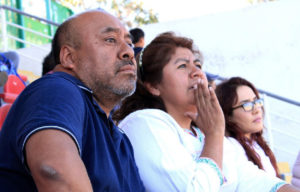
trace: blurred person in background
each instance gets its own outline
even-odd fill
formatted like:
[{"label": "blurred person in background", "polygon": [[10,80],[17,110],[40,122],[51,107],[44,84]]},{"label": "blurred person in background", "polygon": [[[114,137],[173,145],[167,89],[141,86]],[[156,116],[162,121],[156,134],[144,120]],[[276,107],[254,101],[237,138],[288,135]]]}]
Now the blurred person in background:
[{"label": "blurred person in background", "polygon": [[135,56],[142,50],[145,44],[145,34],[143,30],[139,28],[135,28],[130,30],[130,33],[132,37],[132,41],[134,45],[134,52]]}]

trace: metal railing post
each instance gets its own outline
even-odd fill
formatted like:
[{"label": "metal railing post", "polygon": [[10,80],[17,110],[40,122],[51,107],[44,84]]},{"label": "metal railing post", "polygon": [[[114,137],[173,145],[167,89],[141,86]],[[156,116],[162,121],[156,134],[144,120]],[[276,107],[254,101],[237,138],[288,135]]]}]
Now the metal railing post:
[{"label": "metal railing post", "polygon": [[3,51],[7,51],[8,49],[8,45],[7,30],[6,20],[5,9],[4,10],[1,6],[0,8],[1,20],[2,37],[3,47]]}]

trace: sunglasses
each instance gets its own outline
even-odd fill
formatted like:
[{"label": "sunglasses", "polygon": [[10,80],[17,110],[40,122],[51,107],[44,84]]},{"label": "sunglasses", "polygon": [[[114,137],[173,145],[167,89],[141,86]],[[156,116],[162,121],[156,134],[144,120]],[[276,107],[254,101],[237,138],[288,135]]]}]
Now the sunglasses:
[{"label": "sunglasses", "polygon": [[249,102],[243,103],[243,104],[232,108],[232,110],[234,110],[241,107],[245,110],[244,111],[248,112],[253,110],[254,108],[254,106],[261,107],[262,107],[264,103],[263,100],[264,99],[257,99],[251,102]]}]

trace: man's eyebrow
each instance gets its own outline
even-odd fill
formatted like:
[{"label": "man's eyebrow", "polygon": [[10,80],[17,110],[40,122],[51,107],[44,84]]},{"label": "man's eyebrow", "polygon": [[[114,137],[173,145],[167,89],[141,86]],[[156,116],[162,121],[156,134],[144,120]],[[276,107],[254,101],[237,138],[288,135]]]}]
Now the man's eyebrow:
[{"label": "man's eyebrow", "polygon": [[[112,33],[110,32],[115,33],[121,33],[121,30],[118,28],[110,27],[106,27],[103,31],[102,29],[102,33]],[[132,39],[132,35],[131,37],[130,33],[126,33],[128,34],[125,34],[125,38],[127,38],[131,40]]]},{"label": "man's eyebrow", "polygon": [[111,33],[109,32],[119,33],[120,31],[120,29],[112,27],[106,27],[103,31],[102,29],[102,33]]}]

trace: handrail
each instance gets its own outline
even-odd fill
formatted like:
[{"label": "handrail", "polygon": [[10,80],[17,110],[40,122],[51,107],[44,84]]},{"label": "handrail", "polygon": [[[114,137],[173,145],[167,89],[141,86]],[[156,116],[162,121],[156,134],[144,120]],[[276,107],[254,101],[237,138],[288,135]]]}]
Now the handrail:
[{"label": "handrail", "polygon": [[[277,95],[273,93],[268,92],[260,89],[256,89],[258,90],[260,94],[264,94],[270,97],[286,102],[290,104],[297,105],[295,106],[300,106],[300,102],[295,101],[281,96]],[[227,78],[221,77],[220,76],[216,79],[222,81],[227,80]]]},{"label": "handrail", "polygon": [[257,90],[261,93],[263,93],[269,96],[270,97],[272,97],[282,101],[284,101],[291,104],[298,106],[300,106],[300,102],[295,101],[281,96],[265,91],[260,89]]},{"label": "handrail", "polygon": [[32,46],[40,49],[46,51],[50,51],[48,49],[44,48],[33,43],[31,43],[27,41],[25,41],[19,38],[13,37],[15,36],[7,35],[7,37],[8,37],[19,42],[28,44]]},{"label": "handrail", "polygon": [[22,15],[36,19],[40,21],[42,21],[48,24],[55,25],[53,26],[57,26],[61,25],[55,22],[51,21],[50,21],[46,19],[32,15],[27,13],[11,7],[5,5],[1,5],[0,8],[1,10],[1,8],[12,11],[13,12],[18,13]]},{"label": "handrail", "polygon": [[10,22],[5,22],[8,24],[6,25],[12,26],[16,28],[21,29],[24,31],[26,31],[32,33],[36,35],[38,35],[45,38],[52,40],[53,37],[48,35],[42,34],[44,33],[37,32],[31,29],[27,28],[21,26]]}]

